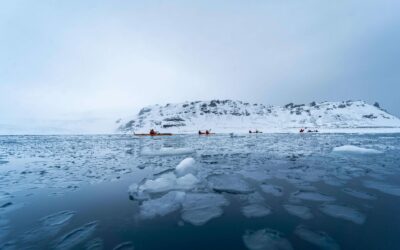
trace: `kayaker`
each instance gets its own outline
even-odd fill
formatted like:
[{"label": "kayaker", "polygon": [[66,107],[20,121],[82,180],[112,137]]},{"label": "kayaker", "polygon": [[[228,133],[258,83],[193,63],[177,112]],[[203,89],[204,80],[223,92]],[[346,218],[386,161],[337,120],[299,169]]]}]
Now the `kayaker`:
[{"label": "kayaker", "polygon": [[200,129],[198,132],[199,135],[203,134]]},{"label": "kayaker", "polygon": [[206,130],[205,134],[208,135],[210,134],[209,130]]},{"label": "kayaker", "polygon": [[302,133],[304,132],[304,129],[302,127],[299,132]]},{"label": "kayaker", "polygon": [[149,134],[152,135],[156,135],[156,133],[154,129],[151,129]]}]

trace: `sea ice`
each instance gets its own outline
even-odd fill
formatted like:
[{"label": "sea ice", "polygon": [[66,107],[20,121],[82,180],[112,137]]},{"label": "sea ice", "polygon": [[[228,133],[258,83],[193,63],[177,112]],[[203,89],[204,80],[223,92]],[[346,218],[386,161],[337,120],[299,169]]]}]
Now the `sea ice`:
[{"label": "sea ice", "polygon": [[222,194],[204,193],[188,193],[182,203],[182,219],[194,225],[202,225],[214,218],[221,216],[223,212],[221,206],[226,206],[230,203],[226,199]]},{"label": "sea ice", "polygon": [[172,191],[159,198],[144,201],[140,207],[140,217],[144,219],[149,219],[153,218],[157,216],[164,216],[179,209],[183,200],[185,199],[185,192],[179,191]]},{"label": "sea ice", "polygon": [[251,250],[289,250],[294,249],[290,243],[287,239],[283,238],[280,232],[266,228],[268,229],[263,229],[256,231],[246,231],[245,235],[243,236],[243,240],[246,247]]},{"label": "sea ice", "polygon": [[270,194],[277,197],[283,195],[283,188],[279,186],[263,184],[262,186],[261,184],[261,190],[262,188],[263,192]]},{"label": "sea ice", "polygon": [[295,205],[285,204],[287,205],[283,205],[283,206],[289,214],[293,215],[305,220],[313,218],[313,216],[310,209],[308,207],[299,205]]},{"label": "sea ice", "polygon": [[113,250],[134,250],[134,247],[132,242],[130,241],[126,241],[128,242],[123,242],[114,247]]},{"label": "sea ice", "polygon": [[294,230],[295,234],[305,241],[317,246],[322,249],[327,250],[338,250],[341,248],[340,247],[337,242],[324,232],[317,231],[317,232],[309,230],[309,229],[304,226],[299,226]]},{"label": "sea ice", "polygon": [[249,204],[251,205],[244,206],[242,209],[242,211],[245,217],[249,218],[258,217],[263,217],[271,213],[271,209],[270,208],[260,204]]},{"label": "sea ice", "polygon": [[320,206],[320,210],[324,213],[330,216],[334,217],[339,218],[353,222],[357,224],[362,224],[364,223],[366,218],[364,214],[361,213],[355,209],[350,207],[339,205],[329,204],[325,204]]},{"label": "sea ice", "polygon": [[84,225],[83,226],[72,231],[63,236],[58,242],[55,247],[57,249],[69,249],[79,244],[85,240],[92,235],[92,234],[95,230],[97,226],[97,221],[93,221]]},{"label": "sea ice", "polygon": [[177,176],[183,176],[190,173],[192,174],[195,173],[195,169],[194,167],[195,161],[193,158],[189,157],[181,161],[176,167],[175,172]]},{"label": "sea ice", "polygon": [[187,174],[181,177],[177,177],[172,173],[167,173],[154,180],[147,180],[141,185],[131,185],[129,188],[130,193],[141,193],[145,192],[150,193],[160,193],[167,192],[173,190],[187,190],[193,188],[199,181],[195,176],[191,174]]},{"label": "sea ice", "polygon": [[381,154],[382,152],[378,150],[365,148],[359,147],[352,145],[346,145],[342,146],[336,147],[333,149],[333,152],[345,153],[364,154]]},{"label": "sea ice", "polygon": [[298,191],[290,195],[293,197],[291,198],[296,198],[304,200],[314,201],[318,201],[325,202],[335,201],[335,198],[321,193],[315,192],[302,191]]},{"label": "sea ice", "polygon": [[381,182],[373,181],[364,181],[363,183],[365,187],[378,190],[379,191],[383,193],[384,193],[396,196],[400,196],[400,187],[394,185]]},{"label": "sea ice", "polygon": [[346,188],[342,190],[347,194],[354,197],[367,200],[375,200],[377,197],[375,195],[367,193],[367,192],[360,191],[349,188]]},{"label": "sea ice", "polygon": [[236,194],[244,194],[253,192],[254,190],[249,184],[238,175],[232,174],[231,175],[225,174],[220,174],[218,175],[212,175],[208,177],[208,181],[211,188],[216,191],[220,192],[224,192]]}]

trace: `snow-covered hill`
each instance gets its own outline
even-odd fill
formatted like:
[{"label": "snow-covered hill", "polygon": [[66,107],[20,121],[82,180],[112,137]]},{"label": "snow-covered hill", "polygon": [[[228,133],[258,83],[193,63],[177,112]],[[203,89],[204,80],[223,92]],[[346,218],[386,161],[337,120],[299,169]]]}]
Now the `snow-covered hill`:
[{"label": "snow-covered hill", "polygon": [[388,113],[379,107],[379,104],[370,105],[363,101],[326,102],[305,104],[288,104],[282,107],[278,106],[268,106],[261,104],[252,104],[240,101],[226,100],[213,100],[211,101],[200,101],[169,104],[164,106],[156,105],[145,107],[138,113],[134,119],[121,125],[119,130],[125,132],[147,132],[152,128],[162,132],[185,133],[192,133],[200,130],[211,129],[215,132],[245,132],[256,129],[266,132],[294,132],[303,127],[312,128],[317,128],[322,132],[400,132],[400,119]]}]

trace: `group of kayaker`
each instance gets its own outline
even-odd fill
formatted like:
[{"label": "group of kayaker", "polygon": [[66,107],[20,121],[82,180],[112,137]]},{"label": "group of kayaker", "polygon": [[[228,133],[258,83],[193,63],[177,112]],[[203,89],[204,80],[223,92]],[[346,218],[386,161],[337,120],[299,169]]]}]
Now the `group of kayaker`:
[{"label": "group of kayaker", "polygon": [[257,128],[255,131],[249,130],[249,133],[262,133],[262,131],[259,131]]},{"label": "group of kayaker", "polygon": [[200,130],[198,132],[199,135],[209,135],[211,130],[212,129],[208,130],[205,130],[204,132]]},{"label": "group of kayaker", "polygon": [[316,129],[314,130],[308,129],[307,131],[307,128],[302,128],[298,131],[301,133],[307,132],[308,133],[315,133],[320,132]]}]

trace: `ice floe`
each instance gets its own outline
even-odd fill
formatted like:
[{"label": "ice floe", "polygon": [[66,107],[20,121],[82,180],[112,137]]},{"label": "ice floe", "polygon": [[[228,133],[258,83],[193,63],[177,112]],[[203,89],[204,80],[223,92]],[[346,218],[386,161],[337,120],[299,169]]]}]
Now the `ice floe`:
[{"label": "ice floe", "polygon": [[362,224],[366,221],[366,216],[354,208],[349,207],[347,206],[332,204],[325,204],[320,206],[320,210],[324,213],[330,216],[337,218],[343,219],[358,224]]},{"label": "ice floe", "polygon": [[285,204],[283,206],[288,213],[290,214],[298,217],[305,220],[313,218],[313,216],[310,209],[309,208],[305,206],[297,205]]},{"label": "ice floe", "polygon": [[261,217],[269,215],[271,213],[271,209],[268,207],[264,205],[260,204],[251,204],[243,207],[242,210],[243,215],[248,218]]},{"label": "ice floe", "polygon": [[194,225],[202,225],[214,218],[221,216],[223,213],[222,206],[226,206],[230,203],[226,199],[222,194],[206,193],[188,193],[183,201],[182,206],[182,219]]},{"label": "ice floe", "polygon": [[159,198],[144,201],[140,206],[140,217],[144,219],[148,219],[153,218],[157,216],[163,216],[179,209],[183,200],[185,199],[185,192],[179,191],[172,191]]},{"label": "ice floe", "polygon": [[392,195],[396,196],[400,196],[400,186],[398,186],[381,182],[373,181],[368,180],[363,182],[363,185],[368,188],[377,190],[383,193]]},{"label": "ice floe", "polygon": [[322,249],[327,250],[337,250],[341,249],[337,242],[324,232],[318,231],[312,231],[306,227],[301,225],[295,228],[295,234],[305,241],[306,241]]},{"label": "ice floe", "polygon": [[364,154],[381,154],[382,152],[378,150],[374,149],[364,148],[352,145],[345,145],[343,146],[335,147],[332,152],[345,153]]},{"label": "ice floe", "polygon": [[346,188],[342,190],[347,194],[354,197],[367,200],[375,200],[377,197],[375,195],[365,192],[349,188]]},{"label": "ice floe", "polygon": [[262,191],[268,194],[270,194],[274,196],[282,196],[283,194],[283,188],[279,186],[266,184],[262,184],[261,187]]},{"label": "ice floe", "polygon": [[265,228],[267,229],[263,229],[256,231],[246,231],[245,235],[243,235],[243,241],[246,247],[251,250],[289,250],[294,249],[290,243],[287,239],[283,238],[281,233],[277,231],[271,229]]},{"label": "ice floe", "polygon": [[240,177],[240,175],[233,174],[227,175],[229,174],[220,174],[218,175],[212,175],[207,178],[210,186],[213,190],[220,192],[224,192],[236,194],[244,194],[253,192],[254,190],[247,182]]},{"label": "ice floe", "polygon": [[126,241],[128,242],[123,242],[114,247],[113,250],[134,250],[134,246],[132,242],[130,241]]},{"label": "ice floe", "polygon": [[95,230],[97,226],[97,221],[93,221],[93,222],[88,223],[64,235],[56,244],[55,248],[58,249],[69,249],[81,243],[91,236]]},{"label": "ice floe", "polygon": [[298,192],[292,193],[291,197],[303,200],[313,201],[328,202],[337,200],[333,197],[317,192],[300,191],[296,191]]},{"label": "ice floe", "polygon": [[189,157],[181,161],[176,167],[175,172],[177,176],[183,176],[190,173],[193,174],[195,174],[196,171],[194,167],[195,161],[193,158]]}]

